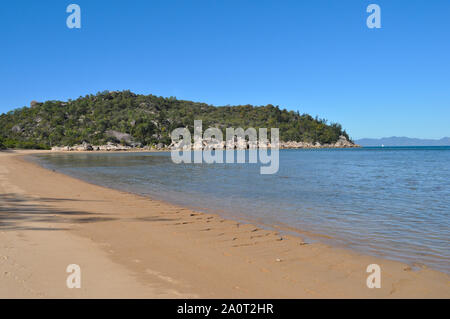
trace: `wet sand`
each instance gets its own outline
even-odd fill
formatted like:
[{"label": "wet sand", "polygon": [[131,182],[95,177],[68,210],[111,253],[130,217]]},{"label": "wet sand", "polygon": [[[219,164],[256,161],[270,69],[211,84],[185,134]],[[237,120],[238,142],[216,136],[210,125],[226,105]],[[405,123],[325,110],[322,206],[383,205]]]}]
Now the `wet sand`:
[{"label": "wet sand", "polygon": [[[71,177],[45,169],[24,159],[23,155],[37,153],[42,151],[0,152],[0,298],[94,298],[348,298],[450,298],[450,276],[428,268],[412,269],[406,264],[364,255],[318,243],[306,244],[300,237],[281,235],[275,231],[224,219],[216,215],[201,213],[153,199],[93,185]],[[66,288],[66,266],[77,263],[81,268],[81,289]],[[378,264],[381,268],[381,289],[369,289],[366,284],[367,275],[366,269],[369,264]]]}]

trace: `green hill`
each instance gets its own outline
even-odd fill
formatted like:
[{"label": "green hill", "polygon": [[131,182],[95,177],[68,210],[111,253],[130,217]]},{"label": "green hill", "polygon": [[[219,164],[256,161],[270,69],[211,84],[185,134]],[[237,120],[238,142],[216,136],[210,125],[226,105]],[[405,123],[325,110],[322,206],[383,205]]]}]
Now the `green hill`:
[{"label": "green hill", "polygon": [[61,101],[32,102],[30,107],[23,107],[0,115],[0,147],[5,146],[11,148],[38,148],[43,149],[55,146],[80,144],[84,141],[97,145],[113,142],[121,142],[127,144],[153,145],[159,143],[170,144],[170,132],[177,127],[188,127],[192,132],[194,120],[203,119],[203,128],[214,126],[222,129],[224,133],[227,127],[241,128],[279,127],[281,141],[318,142],[322,144],[336,142],[340,135],[348,136],[339,124],[327,124],[327,121],[292,111],[282,110],[277,106],[270,105],[254,107],[250,105],[228,106],[217,107],[203,103],[159,97],[152,95],[137,95],[129,91],[115,92],[104,91],[95,95],[89,95],[65,102]]}]

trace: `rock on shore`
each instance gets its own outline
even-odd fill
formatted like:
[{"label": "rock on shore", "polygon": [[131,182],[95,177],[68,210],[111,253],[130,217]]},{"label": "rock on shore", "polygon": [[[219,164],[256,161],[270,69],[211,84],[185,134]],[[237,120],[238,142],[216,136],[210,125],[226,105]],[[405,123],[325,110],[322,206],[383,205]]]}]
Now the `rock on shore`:
[{"label": "rock on shore", "polygon": [[141,147],[141,145],[134,145],[130,146],[109,142],[105,145],[92,145],[88,143],[84,142],[82,144],[71,146],[56,146],[52,147],[51,151],[118,151],[141,150],[160,150],[167,149],[167,146],[163,145],[164,144],[159,144],[155,146],[149,146]]},{"label": "rock on shore", "polygon": [[332,144],[321,144],[317,142],[313,144],[314,143],[302,142],[297,142],[293,141],[283,142],[280,143],[280,148],[283,149],[309,148],[351,148],[360,147],[359,145],[355,144],[347,139],[345,136],[341,135],[338,140],[338,141]]},{"label": "rock on shore", "polygon": [[[180,142],[167,145],[161,143],[151,146],[132,145],[130,146],[109,142],[105,145],[94,145],[84,142],[82,144],[71,146],[56,146],[52,147],[52,151],[117,151],[140,150],[189,150],[189,146],[180,141]],[[279,148],[282,149],[320,148],[351,148],[360,147],[360,146],[350,141],[344,136],[340,136],[337,142],[330,144],[326,144],[303,142],[290,141],[284,142],[280,142]],[[228,143],[224,141],[220,141],[215,139],[204,140],[193,143],[191,147],[192,150],[220,150],[233,148],[232,143]],[[271,143],[263,144],[249,142],[241,138],[235,138],[234,149],[244,150],[245,149],[270,148],[272,147]]]}]

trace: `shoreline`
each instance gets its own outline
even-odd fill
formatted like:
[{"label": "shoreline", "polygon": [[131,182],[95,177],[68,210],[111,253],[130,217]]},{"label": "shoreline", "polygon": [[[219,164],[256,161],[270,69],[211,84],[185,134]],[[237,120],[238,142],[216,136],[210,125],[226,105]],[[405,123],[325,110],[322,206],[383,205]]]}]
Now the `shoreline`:
[{"label": "shoreline", "polygon": [[[15,245],[13,238],[28,236],[36,242],[22,242],[25,246],[34,244],[45,250],[47,245],[53,247],[58,237],[65,236],[69,246],[75,242],[93,255],[85,258],[94,265],[108,264],[111,270],[102,274],[117,278],[111,274],[116,274],[119,281],[110,284],[118,286],[122,297],[218,298],[450,298],[450,277],[444,273],[426,268],[415,270],[403,263],[365,255],[320,243],[306,244],[299,236],[281,235],[275,231],[226,219],[210,213],[202,213],[154,199],[91,184],[61,173],[53,172],[23,158],[22,156],[53,152],[47,151],[9,151],[0,153],[1,193],[9,195],[1,200],[7,203],[0,216],[0,234]],[[382,288],[369,290],[366,285],[366,266],[374,263],[380,264],[382,271]],[[43,295],[52,295],[51,291],[61,291],[55,295],[65,298],[67,293],[77,296],[77,289],[68,289],[64,287],[66,275],[65,269],[61,269],[60,288],[47,287]],[[100,284],[93,282],[84,285],[88,296],[102,296]],[[8,249],[0,245],[0,281],[4,280],[3,271],[6,264],[1,262],[1,255],[10,258]],[[29,264],[31,274],[40,273],[42,266]],[[40,208],[32,214],[28,210],[29,202]],[[103,288],[107,298],[116,290]],[[0,283],[0,296],[8,298],[8,292],[3,291]],[[56,255],[63,254],[62,248],[54,247]],[[23,298],[38,297],[24,293]],[[26,258],[18,252],[16,258]],[[46,224],[45,229],[38,230],[42,224]],[[49,240],[40,238],[45,233]],[[19,212],[20,216],[10,218]]]},{"label": "shoreline", "polygon": [[[86,149],[78,149],[71,147],[67,146],[57,147],[53,147],[52,149],[44,150],[42,151],[50,151],[54,153],[98,153],[131,152],[170,152],[173,150],[170,148],[162,148],[158,149],[154,148],[122,148],[121,144],[117,149],[94,149],[90,150]],[[291,147],[281,146],[277,149],[282,150],[299,150],[303,149],[306,150],[329,149],[356,149],[364,147],[356,144],[351,146],[337,146],[331,145],[309,146],[293,146]],[[208,150],[203,148],[201,149],[192,149],[189,151],[203,151]],[[271,149],[270,145],[269,147],[265,148],[254,148],[257,150],[263,149],[264,150]],[[248,150],[248,148],[237,148],[233,150]],[[22,149],[7,149],[11,151],[18,150],[20,151]],[[218,149],[216,150],[226,151],[226,148]]]},{"label": "shoreline", "polygon": [[[321,243],[330,247],[352,251],[357,253],[403,263],[407,265],[414,270],[418,270],[424,267],[450,275],[448,268],[440,268],[432,263],[416,260],[404,256],[400,257],[393,255],[386,254],[384,250],[380,250],[380,247],[373,247],[370,252],[366,251],[362,248],[352,247],[352,242],[341,236],[337,233],[331,235],[327,232],[318,230],[307,230],[305,226],[292,226],[283,222],[274,220],[270,221],[264,221],[260,218],[256,217],[251,217],[245,214],[245,209],[237,209],[233,210],[227,209],[217,209],[217,207],[210,207],[195,205],[181,204],[168,198],[159,199],[159,194],[145,194],[115,187],[115,185],[108,185],[89,181],[89,178],[82,178],[70,173],[65,173],[56,168],[57,171],[63,174],[90,184],[130,194],[161,201],[167,204],[172,205],[207,214],[212,214],[217,215],[225,219],[241,223],[253,225],[266,230],[279,232],[281,236],[288,235],[299,237],[305,242],[309,244],[316,243]],[[71,151],[57,152],[53,151],[49,154],[115,154],[121,152],[101,151]],[[35,156],[31,155],[28,159],[39,166],[48,169],[53,169],[48,167]],[[170,151],[157,150],[149,151],[140,151],[136,150],[128,152],[135,153],[169,153]]]}]

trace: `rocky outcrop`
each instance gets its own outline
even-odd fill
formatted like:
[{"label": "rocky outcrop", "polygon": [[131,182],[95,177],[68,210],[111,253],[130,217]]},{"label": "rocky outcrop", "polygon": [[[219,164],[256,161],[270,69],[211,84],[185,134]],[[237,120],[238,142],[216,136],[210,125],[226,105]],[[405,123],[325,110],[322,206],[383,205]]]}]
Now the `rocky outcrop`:
[{"label": "rocky outcrop", "polygon": [[336,146],[334,147],[358,147],[358,145],[348,140],[345,136],[341,135],[338,140],[334,145]]},{"label": "rocky outcrop", "polygon": [[71,147],[67,146],[54,146],[50,149],[53,151],[70,151],[71,149]]},{"label": "rocky outcrop", "polygon": [[349,148],[360,147],[359,145],[355,144],[347,139],[345,136],[341,135],[338,140],[337,142],[330,144],[321,144],[317,142],[316,143],[300,142],[291,141],[285,142],[281,142],[280,144],[280,148],[283,149],[288,149],[309,148]]},{"label": "rocky outcrop", "polygon": [[[242,138],[235,137],[234,144],[232,140],[226,142],[213,139],[205,139],[201,141],[198,140],[191,144],[191,150],[210,150],[233,149],[243,150],[246,149],[269,148],[273,147],[270,142],[264,144],[257,142],[249,142]],[[281,149],[289,149],[312,148],[349,148],[360,147],[347,139],[345,136],[340,136],[337,142],[332,144],[321,144],[318,142],[313,143],[292,141],[284,142],[280,142],[278,146]],[[189,146],[184,144],[182,140],[178,142],[170,144],[168,149],[177,150],[189,150]]]},{"label": "rocky outcrop", "polygon": [[82,144],[71,146],[60,146],[62,147],[56,146],[52,147],[51,151],[124,151],[132,149],[132,147],[128,146],[120,145],[122,144],[109,143],[105,145],[94,146],[88,143],[84,142]]},{"label": "rocky outcrop", "polygon": [[92,145],[88,143],[84,142],[82,144],[71,146],[56,146],[52,147],[51,151],[119,151],[142,150],[168,150],[168,146],[161,143],[157,145],[149,146],[142,147],[139,143],[131,146],[125,145],[109,142],[105,145]]},{"label": "rocky outcrop", "polygon": [[11,129],[12,132],[17,133],[21,132],[22,130],[20,126],[18,125],[14,125]]},{"label": "rocky outcrop", "polygon": [[33,108],[37,107],[38,106],[42,105],[42,103],[34,100],[30,102],[30,107]]},{"label": "rocky outcrop", "polygon": [[[201,141],[197,141],[190,146],[182,141],[168,145],[168,146],[161,143],[155,145],[142,147],[139,143],[131,146],[109,142],[105,145],[101,145],[97,146],[84,142],[82,144],[71,146],[58,146],[52,147],[52,151],[117,151],[140,150],[190,150],[214,150],[235,149],[242,150],[246,149],[269,148],[273,147],[270,142],[266,144],[248,142],[243,139],[235,139],[235,143],[227,142],[212,138]],[[347,139],[343,136],[340,136],[337,142],[332,144],[326,144],[302,142],[291,141],[285,142],[280,142],[279,147],[281,149],[319,148],[349,148],[360,147]]]},{"label": "rocky outcrop", "polygon": [[105,132],[106,136],[112,137],[118,140],[119,141],[123,141],[127,143],[132,143],[132,137],[131,135],[127,133],[123,133],[118,131],[112,130],[108,130]]}]

